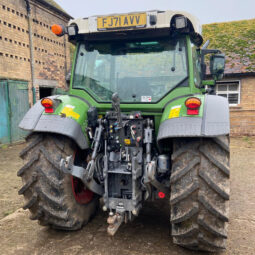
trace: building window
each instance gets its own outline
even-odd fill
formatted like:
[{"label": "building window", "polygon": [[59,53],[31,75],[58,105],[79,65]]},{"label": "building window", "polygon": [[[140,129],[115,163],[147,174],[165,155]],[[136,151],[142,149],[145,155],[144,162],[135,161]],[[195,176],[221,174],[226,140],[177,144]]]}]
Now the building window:
[{"label": "building window", "polygon": [[228,99],[230,107],[231,106],[235,106],[239,104],[240,104],[240,81],[223,81],[221,82],[217,82],[216,87],[216,94],[220,96],[222,96]]}]

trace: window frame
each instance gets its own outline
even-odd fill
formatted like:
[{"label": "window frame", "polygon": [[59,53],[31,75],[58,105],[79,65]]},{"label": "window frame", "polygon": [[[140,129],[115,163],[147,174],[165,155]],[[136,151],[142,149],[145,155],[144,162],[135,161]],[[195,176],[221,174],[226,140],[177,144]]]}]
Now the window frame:
[{"label": "window frame", "polygon": [[[121,102],[121,104],[158,104],[162,99],[166,97],[175,89],[185,83],[185,85],[187,80],[187,85],[183,86],[185,87],[189,87],[190,85],[189,78],[190,80],[190,75],[189,56],[188,48],[189,46],[187,36],[181,36],[177,39],[183,39],[185,43],[185,55],[187,72],[187,76],[184,78],[160,98],[156,101],[152,102],[138,102],[140,101],[134,102]],[[90,96],[92,97],[92,99],[101,104],[105,103],[107,104],[112,102],[110,101],[102,101],[97,98],[97,96],[92,93],[84,88],[79,88],[74,86],[74,82],[75,72],[78,60],[78,54],[80,50],[81,45],[84,44],[84,45],[89,41],[79,41],[79,45],[78,43],[77,48],[75,63],[73,68],[73,72],[71,89],[74,90],[82,90]],[[152,37],[152,38],[146,40],[144,41],[166,39],[166,37]],[[142,40],[144,39],[137,38],[135,39],[130,39],[130,41]],[[110,43],[115,41],[109,40],[109,44]]]},{"label": "window frame", "polygon": [[[239,80],[227,80],[223,81],[217,81],[216,84],[216,91],[215,89],[216,95],[225,94],[227,94],[227,99],[228,99],[228,95],[231,94],[237,94],[238,92],[238,102],[237,104],[233,104],[229,103],[229,102],[228,100],[229,105],[229,106],[233,107],[231,106],[236,106],[240,105],[241,99],[241,81]],[[221,85],[227,84],[227,86],[231,85],[228,83],[233,83],[238,84],[238,90],[234,91],[228,91],[230,90],[224,91],[218,91],[218,87]]]}]

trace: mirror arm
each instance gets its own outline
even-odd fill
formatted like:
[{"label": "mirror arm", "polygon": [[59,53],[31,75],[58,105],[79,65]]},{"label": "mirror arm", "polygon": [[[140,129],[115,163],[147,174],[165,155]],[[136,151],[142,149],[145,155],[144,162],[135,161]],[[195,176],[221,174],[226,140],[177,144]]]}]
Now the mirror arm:
[{"label": "mirror arm", "polygon": [[207,40],[203,46],[202,45],[202,49],[207,49],[208,45],[209,47],[210,40]]}]

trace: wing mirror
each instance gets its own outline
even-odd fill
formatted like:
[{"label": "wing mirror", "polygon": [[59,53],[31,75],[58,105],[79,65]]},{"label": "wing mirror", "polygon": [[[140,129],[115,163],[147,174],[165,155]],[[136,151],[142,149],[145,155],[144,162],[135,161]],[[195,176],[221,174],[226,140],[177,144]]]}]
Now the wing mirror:
[{"label": "wing mirror", "polygon": [[210,56],[210,71],[212,75],[214,80],[219,80],[223,78],[224,71],[225,65],[225,55],[223,54],[214,54]]}]

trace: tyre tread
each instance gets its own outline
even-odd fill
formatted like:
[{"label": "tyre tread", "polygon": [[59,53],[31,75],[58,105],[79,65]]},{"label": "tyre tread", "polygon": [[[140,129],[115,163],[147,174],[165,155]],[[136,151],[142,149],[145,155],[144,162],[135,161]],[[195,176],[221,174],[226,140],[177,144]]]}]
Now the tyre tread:
[{"label": "tyre tread", "polygon": [[173,205],[179,202],[184,199],[190,195],[199,188],[199,183],[196,181],[194,181],[194,182],[187,186],[186,189],[181,190],[180,192],[172,195],[170,200],[170,204]]},{"label": "tyre tread", "polygon": [[29,209],[37,202],[38,196],[35,192],[32,197],[27,201],[23,207],[24,210]]},{"label": "tyre tread", "polygon": [[[195,157],[188,165],[188,166],[182,168],[177,170],[173,170],[173,173],[171,176],[170,180],[170,184],[172,184],[179,180],[181,178],[191,170],[192,170],[193,167],[199,163],[200,163],[200,159],[199,157]],[[173,169],[177,168],[174,166],[173,166]]]},{"label": "tyre tread", "polygon": [[68,138],[50,134],[33,134],[27,139],[28,145],[20,154],[25,161],[24,166],[18,171],[17,175],[21,177],[23,181],[23,185],[19,191],[25,198],[26,202],[23,207],[23,209],[29,209],[31,213],[30,220],[38,220],[40,225],[49,226],[56,229],[71,230],[75,230],[79,229],[88,222],[91,217],[95,214],[99,200],[98,196],[95,195],[92,201],[85,205],[78,204],[72,195],[71,178],[60,171],[59,161],[61,157],[65,157],[74,151],[75,147],[73,143]]},{"label": "tyre tread", "polygon": [[22,168],[21,167],[17,173],[17,176],[20,177],[26,172],[24,171],[27,171],[37,160],[38,162],[39,156],[39,154],[37,154],[31,158],[29,162],[27,162]]},{"label": "tyre tread", "polygon": [[[173,242],[181,246],[194,250],[200,250],[214,252],[222,251],[226,246],[228,217],[229,183],[229,175],[230,173],[228,164],[229,160],[229,150],[228,137],[218,137],[220,138],[200,139],[174,139],[174,145],[172,171],[172,175],[170,179],[171,186],[170,205],[172,214],[171,218]],[[213,167],[211,172],[209,167]]]},{"label": "tyre tread", "polygon": [[[43,140],[43,139],[42,135],[38,135],[34,140],[35,141],[33,141],[20,152],[19,156],[23,159],[24,159],[25,155],[33,148]],[[32,136],[28,136],[26,140],[29,141]]]},{"label": "tyre tread", "polygon": [[229,167],[223,164],[212,155],[210,153],[204,146],[201,146],[199,149],[201,153],[219,169],[225,174],[229,177],[230,175]]},{"label": "tyre tread", "polygon": [[226,192],[215,182],[204,172],[206,171],[201,171],[200,170],[199,175],[208,185],[211,189],[212,189],[224,199],[227,200],[229,200],[229,194]]},{"label": "tyre tread", "polygon": [[185,221],[189,219],[197,213],[199,212],[199,208],[198,203],[193,203],[193,207],[189,210],[186,213],[186,210],[183,214],[175,216],[174,218],[172,214],[171,216],[171,218],[170,222],[173,223],[179,223]]},{"label": "tyre tread", "polygon": [[207,200],[204,195],[199,195],[198,199],[200,202],[211,214],[225,222],[228,222],[228,217],[222,212],[214,205]]}]

